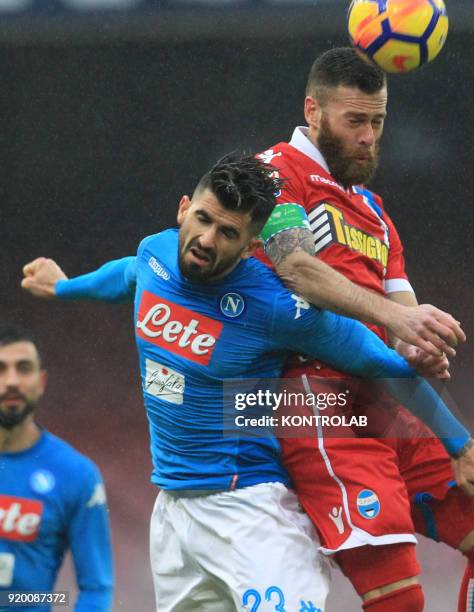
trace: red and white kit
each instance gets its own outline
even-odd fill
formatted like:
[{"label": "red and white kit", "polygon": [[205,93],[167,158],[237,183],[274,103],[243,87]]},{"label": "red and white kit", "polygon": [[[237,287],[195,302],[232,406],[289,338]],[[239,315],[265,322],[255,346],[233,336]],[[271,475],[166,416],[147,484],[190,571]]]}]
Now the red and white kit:
[{"label": "red and white kit", "polygon": [[[302,504],[320,532],[323,552],[329,553],[369,544],[392,544],[402,542],[416,542],[410,504],[417,493],[428,493],[439,499],[444,498],[454,479],[449,457],[441,444],[424,424],[387,398],[373,392],[368,385],[362,384],[359,391],[346,406],[332,407],[319,414],[367,415],[368,428],[358,432],[346,427],[337,429],[317,425],[302,436],[281,438],[285,464],[289,470]],[[358,285],[383,294],[399,291],[412,291],[405,270],[402,244],[393,223],[385,211],[380,197],[361,187],[345,189],[333,179],[322,156],[306,136],[306,128],[296,128],[290,143],[279,143],[259,156],[277,168],[281,177],[286,179],[278,203],[297,203],[305,208],[314,235],[316,255]],[[328,378],[342,379],[346,376],[318,362],[294,358],[283,377],[292,379],[289,390],[301,393],[318,393],[328,390]],[[386,341],[385,330],[370,326],[380,336]],[[301,409],[315,413],[313,407]]]}]

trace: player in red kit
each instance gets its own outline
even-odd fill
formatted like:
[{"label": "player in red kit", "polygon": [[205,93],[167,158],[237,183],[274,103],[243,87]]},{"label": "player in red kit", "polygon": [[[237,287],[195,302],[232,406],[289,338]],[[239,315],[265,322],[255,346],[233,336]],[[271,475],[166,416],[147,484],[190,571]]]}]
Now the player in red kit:
[{"label": "player in red kit", "polygon": [[[285,181],[275,209],[262,234],[266,255],[293,291],[319,306],[337,310],[361,318],[427,376],[449,378],[447,355],[455,353],[449,345],[464,340],[463,333],[451,317],[429,306],[419,306],[405,271],[402,243],[379,197],[364,187],[376,170],[380,140],[386,115],[387,91],[384,73],[361,59],[352,48],[330,50],[316,60],[309,75],[304,108],[308,127],[296,128],[289,143],[278,143],[259,156],[276,167]],[[319,427],[299,438],[281,438],[285,460],[302,504],[320,532],[323,552],[332,554],[361,597],[364,609],[374,612],[422,611],[424,599],[417,577],[419,570],[415,549],[415,531],[459,549],[469,560],[459,598],[459,612],[473,611],[474,559],[474,517],[473,484],[456,480],[448,454],[430,431],[419,421],[363,383],[358,394],[340,413],[368,415],[370,437]],[[292,378],[291,390],[316,393],[330,388],[328,379],[345,377],[319,362],[309,361],[300,356],[289,363],[285,378]],[[409,344],[403,321],[404,313],[423,313],[432,318],[433,334],[424,332]],[[372,292],[373,304],[358,302],[360,294],[346,279]],[[347,278],[329,274],[321,259]],[[435,334],[446,337],[446,345],[442,346]],[[461,453],[469,451],[473,443],[471,439]],[[400,309],[400,318],[394,317],[394,309]]]}]

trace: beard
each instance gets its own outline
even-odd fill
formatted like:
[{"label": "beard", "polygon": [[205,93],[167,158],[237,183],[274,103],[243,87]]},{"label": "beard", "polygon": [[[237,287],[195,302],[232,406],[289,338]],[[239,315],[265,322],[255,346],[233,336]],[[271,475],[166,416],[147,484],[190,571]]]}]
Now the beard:
[{"label": "beard", "polygon": [[[380,142],[376,141],[373,153],[369,152],[365,149],[355,150],[350,155],[346,152],[344,144],[341,138],[335,136],[329,125],[327,118],[323,115],[321,119],[320,127],[317,140],[317,145],[329,168],[330,172],[334,179],[346,188],[355,185],[368,183],[375,173],[378,166]],[[369,157],[364,164],[359,164],[356,160],[357,155]]]},{"label": "beard", "polygon": [[[189,280],[193,282],[210,282],[224,276],[234,268],[238,262],[240,257],[240,252],[236,255],[218,260],[215,249],[203,248],[200,244],[198,239],[193,239],[186,247],[184,237],[180,232],[179,240],[178,263],[181,274]],[[196,263],[186,261],[185,256],[190,249],[195,249],[201,255],[207,259],[208,263],[201,267]]]},{"label": "beard", "polygon": [[28,400],[24,395],[18,395],[23,401],[23,406],[20,408],[15,408],[6,406],[2,406],[2,400],[5,400],[9,396],[4,395],[0,397],[0,428],[10,430],[23,422],[27,416],[35,410],[37,403],[36,401]]}]

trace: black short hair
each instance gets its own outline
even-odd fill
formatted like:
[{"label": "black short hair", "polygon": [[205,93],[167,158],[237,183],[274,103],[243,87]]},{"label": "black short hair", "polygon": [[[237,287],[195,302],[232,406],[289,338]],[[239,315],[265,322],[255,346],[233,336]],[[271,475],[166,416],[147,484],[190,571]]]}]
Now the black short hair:
[{"label": "black short hair", "polygon": [[271,213],[276,203],[276,196],[282,185],[275,168],[251,155],[242,154],[234,152],[223,156],[200,180],[193,194],[208,188],[216,197],[221,205],[228,210],[250,213],[255,235],[261,230]]},{"label": "black short hair", "polygon": [[386,84],[386,75],[380,68],[361,57],[359,53],[352,47],[342,47],[328,50],[318,57],[312,65],[307,81],[306,94],[317,98],[323,104],[328,96],[328,89],[335,88],[339,86],[355,87],[367,94],[372,94],[381,90]]},{"label": "black short hair", "polygon": [[0,324],[0,347],[9,345],[18,342],[30,342],[38,349],[36,340],[34,336],[30,331],[25,329],[20,326],[8,321],[2,321]]}]

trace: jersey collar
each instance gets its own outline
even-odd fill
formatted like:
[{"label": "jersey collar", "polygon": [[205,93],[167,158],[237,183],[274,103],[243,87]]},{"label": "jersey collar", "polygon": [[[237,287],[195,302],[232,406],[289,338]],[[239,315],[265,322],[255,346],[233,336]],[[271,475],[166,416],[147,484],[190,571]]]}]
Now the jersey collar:
[{"label": "jersey collar", "polygon": [[330,171],[324,158],[319,150],[309,139],[309,128],[304,126],[299,126],[295,128],[290,141],[289,144],[324,168],[324,169],[330,175]]}]

